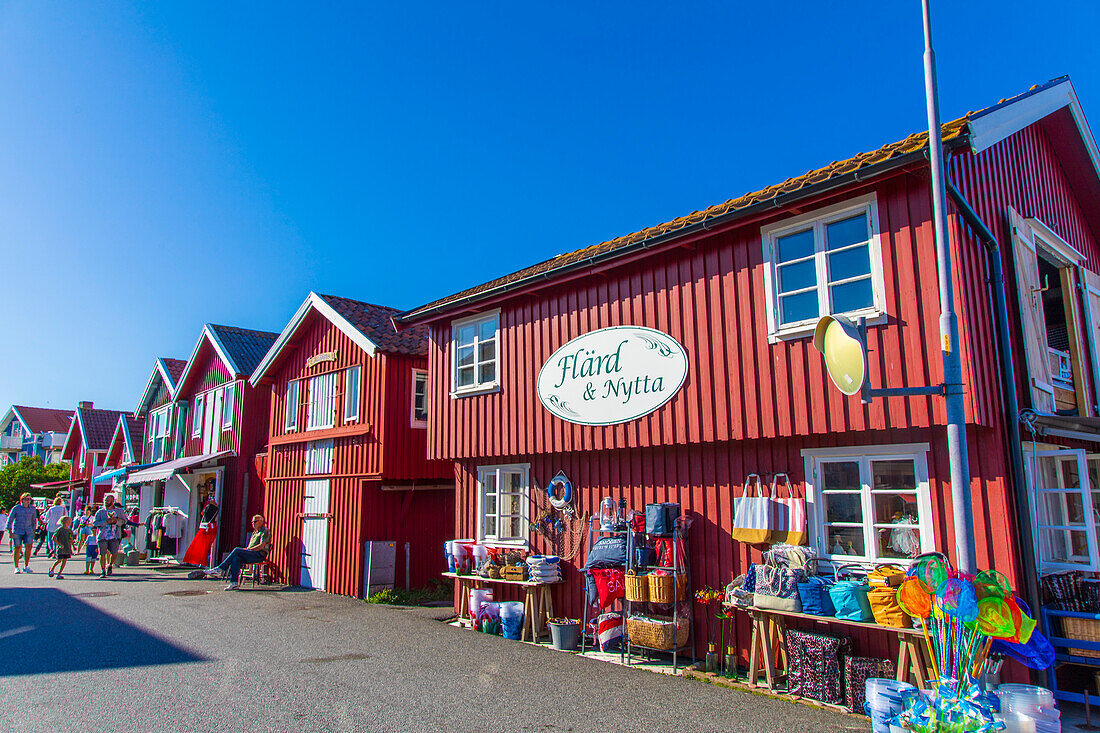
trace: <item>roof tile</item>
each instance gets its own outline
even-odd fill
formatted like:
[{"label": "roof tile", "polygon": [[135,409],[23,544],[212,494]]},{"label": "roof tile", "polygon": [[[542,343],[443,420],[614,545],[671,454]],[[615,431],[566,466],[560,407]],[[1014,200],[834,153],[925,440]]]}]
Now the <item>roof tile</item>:
[{"label": "roof tile", "polygon": [[422,355],[427,353],[427,337],[428,331],[426,326],[412,326],[399,332],[394,328],[392,317],[400,313],[399,309],[357,301],[336,296],[318,295],[323,299],[380,349],[384,351],[415,355]]},{"label": "roof tile", "polygon": [[251,374],[262,359],[278,336],[278,334],[222,325],[209,324],[209,328],[213,331],[228,353],[229,358],[234,362],[241,373],[247,376]]},{"label": "roof tile", "polygon": [[123,414],[131,415],[120,411],[91,408],[78,408],[77,412],[84,431],[83,439],[87,450],[104,451],[108,449],[119,420],[119,416]]},{"label": "roof tile", "polygon": [[36,434],[46,432],[66,433],[69,429],[74,413],[70,410],[65,410],[13,405],[13,409],[17,412],[21,419],[32,432]]}]

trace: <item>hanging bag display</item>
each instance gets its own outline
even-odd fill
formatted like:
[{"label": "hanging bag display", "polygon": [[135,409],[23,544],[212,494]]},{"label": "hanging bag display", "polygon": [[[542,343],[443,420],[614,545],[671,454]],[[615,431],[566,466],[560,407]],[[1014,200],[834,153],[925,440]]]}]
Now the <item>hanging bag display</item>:
[{"label": "hanging bag display", "polygon": [[[771,491],[771,503],[772,517],[770,525],[772,530],[770,541],[776,543],[785,543],[791,545],[808,545],[808,536],[806,520],[806,503],[804,497],[796,496],[795,490],[790,479],[786,473],[778,473],[773,476]],[[780,496],[780,487],[786,487],[786,497]]]},{"label": "hanging bag display", "polygon": [[676,520],[680,515],[680,505],[676,503],[657,503],[645,505],[645,523],[646,533],[651,536],[673,536]]},{"label": "hanging bag display", "polygon": [[742,497],[734,497],[734,514],[731,535],[734,540],[750,544],[762,544],[770,541],[772,534],[771,523],[772,515],[770,497],[763,495],[764,491],[759,474],[750,474],[746,477]]},{"label": "hanging bag display", "polygon": [[829,590],[830,598],[834,606],[836,618],[853,621],[866,622],[872,621],[874,617],[868,597],[870,586],[865,580],[840,580],[840,571],[845,568],[862,569],[857,565],[843,565],[834,567],[834,583]]}]

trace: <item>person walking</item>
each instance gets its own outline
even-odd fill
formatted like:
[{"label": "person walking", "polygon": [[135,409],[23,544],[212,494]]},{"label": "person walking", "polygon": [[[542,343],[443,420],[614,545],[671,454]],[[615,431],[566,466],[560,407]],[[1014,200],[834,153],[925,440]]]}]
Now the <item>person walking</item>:
[{"label": "person walking", "polygon": [[104,500],[104,506],[96,512],[93,524],[97,531],[97,547],[99,554],[101,573],[99,577],[104,579],[113,574],[113,557],[119,552],[122,530],[127,521],[124,509],[115,503],[115,497],[111,494],[107,494]]},{"label": "person walking", "polygon": [[257,514],[253,517],[252,522],[253,530],[246,548],[237,547],[221,563],[206,570],[207,575],[219,575],[229,571],[229,582],[224,590],[234,590],[239,588],[239,577],[241,565],[262,562],[266,557],[270,548],[269,532],[265,526],[265,521],[262,515]]},{"label": "person walking", "polygon": [[[31,494],[23,493],[18,504],[11,509],[5,527],[12,537],[13,547],[13,561],[15,573],[23,572],[30,573],[29,562],[32,552],[32,545],[35,531],[39,523],[39,517],[37,509],[33,506]],[[24,568],[20,572],[19,563],[22,553]]]},{"label": "person walking", "polygon": [[71,517],[63,516],[59,527],[50,538],[54,543],[56,555],[55,561],[48,574],[50,577],[54,577],[56,569],[56,578],[62,581],[64,568],[71,554],[75,537],[71,529]]},{"label": "person walking", "polygon": [[[55,497],[52,504],[42,516],[42,521],[45,526],[46,533],[47,555],[53,557],[56,549],[52,538],[54,534],[60,526],[60,519],[67,514],[61,497]],[[35,555],[39,551],[36,548]]]},{"label": "person walking", "polygon": [[8,515],[4,509],[0,506],[0,544],[1,546],[6,532],[6,527]]},{"label": "person walking", "polygon": [[94,567],[98,554],[95,536],[96,532],[94,528],[94,516],[97,508],[94,504],[84,508],[84,514],[78,522],[77,529],[79,540],[77,552],[84,551],[86,562],[85,575],[94,575]]}]

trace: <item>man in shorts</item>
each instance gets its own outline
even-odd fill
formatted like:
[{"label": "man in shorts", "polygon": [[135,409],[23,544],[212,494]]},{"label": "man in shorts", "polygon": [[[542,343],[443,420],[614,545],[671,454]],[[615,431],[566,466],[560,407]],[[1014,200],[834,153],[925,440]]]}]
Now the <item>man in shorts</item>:
[{"label": "man in shorts", "polygon": [[[32,547],[35,531],[39,523],[38,513],[32,502],[32,496],[28,493],[23,493],[18,504],[11,509],[6,525],[6,529],[11,535],[13,546],[14,573],[30,573],[29,562],[32,552]],[[19,563],[22,550],[24,568],[20,572]]]},{"label": "man in shorts", "polygon": [[115,497],[111,494],[106,494],[103,507],[96,512],[93,526],[97,531],[97,547],[99,555],[101,571],[100,578],[106,578],[113,573],[113,557],[119,552],[122,530],[128,520],[123,507],[115,503]]}]

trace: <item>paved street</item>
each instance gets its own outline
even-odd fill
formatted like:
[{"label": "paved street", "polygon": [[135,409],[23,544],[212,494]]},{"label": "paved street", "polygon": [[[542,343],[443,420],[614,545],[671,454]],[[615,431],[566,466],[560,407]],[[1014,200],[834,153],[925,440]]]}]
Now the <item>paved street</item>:
[{"label": "paved street", "polygon": [[138,731],[657,731],[836,731],[868,729],[860,720],[801,705],[723,689],[699,682],[630,669],[452,628],[438,622],[439,610],[372,606],[351,599],[281,587],[223,593],[220,582],[187,580],[179,573],[131,567],[109,581],[73,574],[61,582],[47,578],[47,560],[32,560],[35,575],[13,575],[5,547],[0,584],[0,729],[7,731],[89,730]]}]

